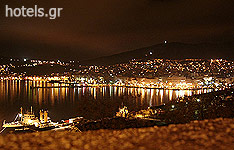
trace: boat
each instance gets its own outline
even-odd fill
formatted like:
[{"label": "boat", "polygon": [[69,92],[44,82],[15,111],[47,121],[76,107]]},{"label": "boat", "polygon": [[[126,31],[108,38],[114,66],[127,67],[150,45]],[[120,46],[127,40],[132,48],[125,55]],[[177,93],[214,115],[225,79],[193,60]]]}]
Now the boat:
[{"label": "boat", "polygon": [[6,128],[19,128],[23,127],[23,125],[17,121],[18,122],[5,123],[5,121],[4,119],[3,126],[1,127]]},{"label": "boat", "polygon": [[6,121],[3,122],[3,128],[12,128],[16,130],[22,129],[23,130],[27,129],[36,130],[48,130],[52,129],[56,127],[56,123],[52,122],[49,117],[48,115],[48,111],[46,111],[40,110],[40,118],[36,117],[31,106],[31,111],[29,112],[23,113],[23,109],[21,106],[20,111],[20,113],[18,113],[14,121],[9,123],[6,123]]},{"label": "boat", "polygon": [[128,108],[125,106],[124,105],[121,109],[119,106],[119,112],[116,113],[116,117],[121,117],[126,118],[127,117],[129,112],[128,113]]}]

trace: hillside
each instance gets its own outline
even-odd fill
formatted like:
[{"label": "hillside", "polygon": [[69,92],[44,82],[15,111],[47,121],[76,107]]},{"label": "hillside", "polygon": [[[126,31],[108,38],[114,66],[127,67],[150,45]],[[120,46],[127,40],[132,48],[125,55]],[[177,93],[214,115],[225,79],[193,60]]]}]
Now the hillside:
[{"label": "hillside", "polygon": [[198,44],[193,44],[177,43],[173,42],[175,43],[159,44],[155,45],[138,49],[125,52],[109,56],[106,56],[94,59],[84,61],[80,62],[83,64],[94,65],[92,64],[99,65],[107,65],[127,62],[132,59],[151,59],[156,58],[173,59],[177,59],[196,58],[200,58],[204,59],[217,58],[229,59],[233,60],[234,59],[234,55],[233,51],[234,47],[234,42],[215,44],[206,43]]}]

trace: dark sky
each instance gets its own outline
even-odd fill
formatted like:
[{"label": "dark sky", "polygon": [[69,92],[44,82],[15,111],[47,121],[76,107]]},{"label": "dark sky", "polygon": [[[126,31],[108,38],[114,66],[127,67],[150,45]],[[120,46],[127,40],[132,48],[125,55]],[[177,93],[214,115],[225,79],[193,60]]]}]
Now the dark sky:
[{"label": "dark sky", "polygon": [[[88,59],[105,55],[113,54],[129,50],[161,43],[165,40],[173,42],[198,43],[203,42],[212,42],[233,41],[234,33],[234,0],[67,0],[1,0],[0,19],[0,56],[13,56],[33,58],[56,58],[79,59]],[[44,8],[59,7],[64,8],[61,18],[50,20],[47,18],[5,18],[5,6],[7,3],[12,8],[24,6],[29,7],[34,7],[34,4]]]}]

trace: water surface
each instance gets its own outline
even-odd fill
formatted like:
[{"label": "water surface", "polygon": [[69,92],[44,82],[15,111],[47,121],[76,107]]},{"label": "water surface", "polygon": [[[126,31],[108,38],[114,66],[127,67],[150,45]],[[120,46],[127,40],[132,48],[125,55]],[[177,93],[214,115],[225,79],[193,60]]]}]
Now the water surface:
[{"label": "water surface", "polygon": [[40,81],[24,81],[2,80],[0,83],[0,124],[5,120],[9,121],[13,120],[15,116],[19,111],[20,107],[30,110],[30,106],[32,106],[37,116],[40,109],[45,109],[49,111],[49,115],[53,121],[58,121],[62,119],[66,119],[78,116],[82,116],[88,119],[96,119],[106,117],[110,117],[114,115],[118,108],[122,103],[128,107],[130,111],[133,110],[137,110],[151,106],[160,105],[169,101],[173,99],[187,95],[197,94],[210,91],[204,90],[193,91],[191,90],[169,90],[147,89],[141,88],[109,87],[95,87],[73,88],[29,88],[32,86],[45,86],[43,87],[59,86],[58,84],[54,84]]}]

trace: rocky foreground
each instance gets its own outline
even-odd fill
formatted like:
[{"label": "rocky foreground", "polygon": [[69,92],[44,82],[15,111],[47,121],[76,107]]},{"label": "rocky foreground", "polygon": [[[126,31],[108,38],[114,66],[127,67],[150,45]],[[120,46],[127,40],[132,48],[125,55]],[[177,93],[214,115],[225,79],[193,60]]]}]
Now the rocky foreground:
[{"label": "rocky foreground", "polygon": [[99,150],[131,150],[129,149],[138,150],[158,150],[173,150],[180,149],[178,150],[208,149],[213,150],[217,149],[226,150],[234,150],[234,119],[226,119],[218,118],[220,119],[198,121],[194,121],[187,124],[183,124],[171,125],[163,127],[135,128],[120,130],[104,130],[88,131],[80,133],[76,132],[61,131],[59,132],[54,131],[40,132],[20,134],[9,134],[4,136],[0,136],[0,149],[7,149],[11,150],[24,149],[41,149],[39,150],[48,149],[54,150],[59,149],[64,149]]}]

